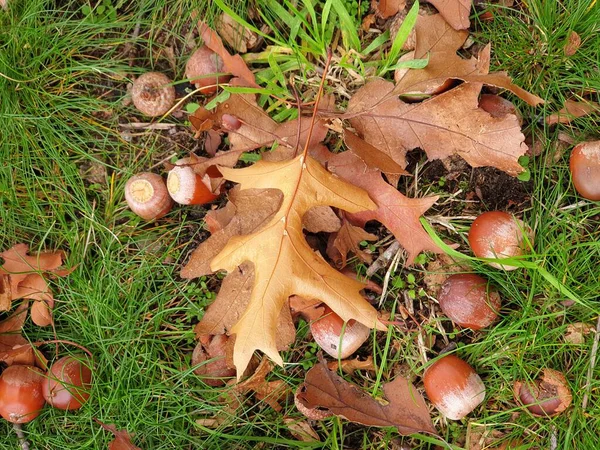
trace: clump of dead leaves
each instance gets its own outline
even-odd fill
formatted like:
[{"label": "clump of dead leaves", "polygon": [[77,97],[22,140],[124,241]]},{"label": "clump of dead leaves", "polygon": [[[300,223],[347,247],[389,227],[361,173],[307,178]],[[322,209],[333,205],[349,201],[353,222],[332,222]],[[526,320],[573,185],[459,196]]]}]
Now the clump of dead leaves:
[{"label": "clump of dead leaves", "polygon": [[[420,224],[421,215],[435,203],[438,197],[408,198],[396,189],[399,178],[406,175],[406,153],[420,147],[430,160],[459,155],[473,167],[492,166],[515,176],[524,170],[518,160],[528,149],[514,108],[492,114],[478,105],[483,84],[509,90],[534,107],[544,101],[514,85],[505,73],[489,73],[490,45],[481,49],[476,56],[466,60],[457,54],[469,34],[460,30],[468,27],[470,1],[439,3],[443,15],[419,16],[416,24],[414,59],[429,56],[429,64],[424,70],[407,70],[397,76],[396,84],[383,79],[371,79],[351,97],[345,112],[337,112],[333,97],[322,94],[323,82],[310,116],[301,107],[299,118],[278,124],[258,104],[254,94],[233,93],[211,110],[200,108],[190,118],[197,133],[228,134],[229,150],[218,152],[211,158],[195,158],[190,165],[199,175],[211,177],[216,186],[226,180],[238,184],[229,192],[226,207],[207,213],[206,221],[211,235],[193,253],[180,275],[189,279],[223,270],[228,271],[217,297],[196,328],[203,363],[213,357],[222,358],[219,368],[236,370],[238,381],[252,363],[254,352],[258,349],[279,365],[284,365],[279,352],[295,341],[295,331],[289,298],[310,299],[308,320],[319,318],[324,303],[345,321],[354,320],[379,331],[387,328],[376,310],[361,294],[365,284],[337,270],[346,265],[349,252],[366,262],[372,258],[359,243],[376,237],[364,231],[366,222],[376,220],[385,226],[404,248],[408,266],[421,251],[441,252]],[[307,414],[337,414],[367,425],[396,426],[401,433],[434,432],[423,398],[407,380],[399,378],[383,388],[389,404],[385,405],[361,392],[331,371],[323,360],[308,373],[306,381],[296,395],[296,404]],[[234,75],[231,86],[257,87],[254,76],[238,55],[229,55],[218,35],[200,22],[199,28],[206,45],[223,58],[225,70]],[[334,154],[324,145],[332,118],[345,124],[340,135],[348,151]],[[331,233],[326,253],[338,267],[334,267],[306,240],[305,231]],[[262,161],[241,169],[232,169],[242,153],[273,146],[274,151],[262,153]],[[265,398],[267,367],[263,358],[258,386],[250,389]],[[288,390],[279,383],[269,391],[277,398]],[[217,335],[227,348],[214,349],[211,344]],[[352,404],[351,412],[339,410],[338,404]]]},{"label": "clump of dead leaves", "polygon": [[[47,326],[53,324],[52,313],[54,299],[46,278],[50,276],[65,276],[72,270],[61,267],[65,256],[63,251],[41,253],[30,256],[28,244],[18,244],[0,254],[0,258],[5,262],[0,267],[0,312],[10,311],[13,301],[23,299],[12,315],[0,323],[0,361],[10,365],[14,364],[37,365],[45,370],[46,361],[21,334],[29,310],[33,322],[39,326]],[[33,305],[29,307],[29,300],[33,300]]]}]

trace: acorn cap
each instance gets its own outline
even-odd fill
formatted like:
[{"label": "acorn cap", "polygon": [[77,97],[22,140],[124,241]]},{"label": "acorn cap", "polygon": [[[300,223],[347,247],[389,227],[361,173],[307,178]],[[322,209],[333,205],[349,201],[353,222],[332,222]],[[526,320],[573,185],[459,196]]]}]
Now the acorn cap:
[{"label": "acorn cap", "polygon": [[172,208],[173,201],[169,195],[164,180],[160,175],[148,172],[144,172],[132,176],[127,182],[125,186],[125,198],[131,210],[136,214],[146,220],[151,220],[160,218],[167,214]]},{"label": "acorn cap", "polygon": [[174,105],[176,94],[174,86],[171,85],[172,81],[164,74],[157,72],[149,72],[140,76],[133,82],[133,86],[131,94],[133,103],[138,110],[147,116],[154,117],[165,114]]}]

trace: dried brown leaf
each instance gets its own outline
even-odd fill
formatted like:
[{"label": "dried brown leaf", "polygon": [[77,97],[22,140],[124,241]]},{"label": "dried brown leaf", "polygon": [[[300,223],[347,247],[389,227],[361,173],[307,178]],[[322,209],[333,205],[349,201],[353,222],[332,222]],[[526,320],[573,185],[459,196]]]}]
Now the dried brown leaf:
[{"label": "dried brown leaf", "polygon": [[[250,151],[276,143],[288,151],[290,159],[296,152],[304,147],[308,138],[310,127],[310,118],[303,116],[281,124],[276,122],[257,104],[255,95],[249,94],[232,94],[229,99],[219,105],[214,112],[210,113],[203,108],[199,108],[190,116],[190,120],[198,131],[203,131],[209,125],[214,128],[229,132],[230,149],[227,153],[238,156],[243,152]],[[322,141],[325,137],[328,131],[323,120],[317,120],[310,138],[310,146]],[[240,121],[240,127],[234,130],[227,129],[222,124],[224,114],[232,116]],[[225,165],[232,168],[232,165],[219,162],[212,162],[212,164]],[[210,159],[206,164],[211,164]]]},{"label": "dried brown leaf", "polygon": [[220,36],[236,51],[240,53],[246,53],[248,48],[252,48],[257,45],[259,39],[257,34],[235,21],[232,17],[225,13],[223,13],[220,18],[217,30]]},{"label": "dried brown leaf", "polygon": [[589,101],[576,101],[568,99],[566,100],[563,108],[559,111],[550,115],[546,119],[546,123],[549,125],[553,125],[558,123],[569,124],[572,120],[594,113],[600,112],[600,104]]},{"label": "dried brown leaf", "polygon": [[378,169],[385,173],[388,180],[393,186],[397,186],[398,181],[401,175],[406,175],[408,174],[403,167],[394,161],[390,155],[383,152],[378,149],[349,131],[344,129],[344,142],[350,151],[360,157],[369,169]]},{"label": "dried brown leaf", "polygon": [[347,359],[340,361],[331,361],[327,363],[328,368],[333,371],[337,371],[340,367],[345,374],[351,375],[358,370],[372,371],[376,371],[377,369],[374,364],[373,356],[369,355],[365,360],[361,360],[357,357],[353,359]]},{"label": "dried brown leaf", "polygon": [[202,21],[198,21],[198,29],[201,37],[207,47],[208,47],[216,53],[222,58],[225,70],[241,80],[243,85],[251,87],[259,87],[256,83],[254,74],[250,70],[240,55],[231,55],[225,48],[220,37]]},{"label": "dried brown leaf", "polygon": [[326,232],[329,233],[337,232],[341,226],[341,221],[332,209],[328,206],[320,206],[309,209],[302,219],[303,228],[312,233]]},{"label": "dried brown leaf", "polygon": [[516,116],[507,116],[501,119],[494,118],[488,113],[478,108],[478,98],[480,87],[479,83],[466,83],[438,96],[417,104],[405,104],[392,94],[394,87],[392,83],[382,80],[376,80],[368,83],[356,93],[349,103],[346,115],[355,129],[362,135],[363,139],[390,156],[402,167],[406,167],[405,156],[408,150],[419,147],[425,151],[430,159],[442,159],[457,153],[473,167],[494,166],[514,176],[524,170],[517,160],[528,150]]},{"label": "dried brown leaf", "polygon": [[[206,311],[201,321],[196,325],[195,330],[197,338],[206,335],[214,335],[229,334],[233,327],[241,318],[249,303],[254,282],[255,274],[252,264],[246,262],[230,273],[223,280],[222,285],[216,298]],[[289,304],[285,302],[278,317],[276,341],[277,350],[285,350],[295,341],[295,329],[291,315]]]},{"label": "dried brown leaf", "polygon": [[469,34],[468,31],[458,31],[452,28],[443,18],[440,13],[432,15],[420,15],[417,19],[415,27],[416,37],[415,58],[419,59],[424,57],[430,52],[455,52],[462,47]]},{"label": "dried brown leaf", "polygon": [[464,30],[469,28],[470,24],[469,16],[472,4],[472,0],[427,0],[432,4],[433,4],[450,26],[456,30]]},{"label": "dried brown leaf", "polygon": [[94,418],[94,419],[101,427],[110,432],[115,436],[115,439],[108,444],[108,450],[140,450],[142,449],[134,445],[131,441],[133,434],[131,434],[125,430],[118,430],[114,424],[105,424],[99,420]]},{"label": "dried brown leaf", "polygon": [[321,301],[317,299],[309,299],[295,295],[294,295],[289,298],[290,310],[293,317],[300,316],[304,318],[308,322],[316,320],[322,316],[324,312],[324,307]]},{"label": "dried brown leaf", "polygon": [[35,365],[36,361],[34,350],[30,343],[22,337],[21,332],[22,328],[27,317],[28,307],[28,302],[24,301],[19,306],[14,313],[0,323],[0,362],[3,362],[10,366],[14,364],[29,365]]},{"label": "dried brown leaf", "polygon": [[434,204],[438,197],[429,197],[417,199],[407,198],[396,189],[384,181],[379,171],[367,168],[361,160],[350,152],[345,152],[329,157],[328,168],[343,179],[350,181],[366,190],[377,205],[377,209],[348,215],[355,224],[362,225],[370,220],[377,220],[386,226],[393,234],[407,252],[407,258],[406,265],[410,265],[418,254],[423,251],[441,252],[423,228],[419,220],[421,215]]},{"label": "dried brown leaf", "polygon": [[255,372],[251,377],[246,380],[235,385],[233,389],[241,394],[245,394],[252,391],[258,400],[263,400],[276,411],[280,411],[283,409],[279,403],[288,393],[291,388],[282,380],[267,381],[266,378],[273,368],[273,364],[267,358],[263,358]]},{"label": "dried brown leaf", "polygon": [[594,326],[584,323],[579,322],[577,323],[569,324],[565,333],[564,338],[566,342],[571,344],[580,345],[585,342],[585,336],[589,334],[594,331]]},{"label": "dried brown leaf", "polygon": [[319,437],[308,421],[304,420],[300,421],[296,419],[292,418],[283,418],[284,422],[292,435],[297,439],[303,442],[316,442],[321,441]]},{"label": "dried brown leaf", "polygon": [[364,241],[376,241],[378,237],[370,233],[366,232],[363,228],[353,225],[344,217],[340,230],[336,233],[331,235],[327,248],[327,253],[330,258],[337,262],[341,262],[342,267],[346,266],[347,262],[347,255],[350,251],[361,260],[368,263],[372,262],[373,256],[362,249],[360,243]]},{"label": "dried brown leaf", "polygon": [[397,83],[393,93],[409,97],[438,94],[451,87],[453,79],[473,83],[481,83],[509,90],[532,106],[536,106],[545,103],[543,99],[528,92],[513,83],[508,75],[502,72],[489,73],[489,65],[491,46],[489,43],[479,54],[478,58],[464,59],[458,56],[454,50],[448,51],[438,51],[430,53],[428,65],[423,69],[409,69]]},{"label": "dried brown leaf", "polygon": [[11,274],[0,273],[0,311],[5,311],[10,310],[12,299]]},{"label": "dried brown leaf", "polygon": [[374,0],[373,3],[376,14],[382,18],[386,19],[393,16],[406,7],[406,0]]},{"label": "dried brown leaf", "polygon": [[[210,262],[225,246],[230,238],[234,236],[250,234],[266,225],[277,211],[282,201],[282,193],[276,189],[267,189],[263,190],[230,190],[230,201],[236,206],[236,214],[227,225],[199,245],[197,249],[193,252],[189,262],[182,268],[181,277],[188,279],[212,273]],[[219,334],[208,332],[202,334]]]},{"label": "dried brown leaf", "polygon": [[31,309],[31,316],[32,320],[36,325],[41,326],[50,326],[53,322],[53,318],[47,302],[38,300],[33,302]]},{"label": "dried brown leaf", "polygon": [[229,338],[223,334],[219,334],[214,336],[208,336],[206,335],[200,336],[199,341],[194,350],[192,356],[191,364],[195,366],[202,364],[194,370],[195,374],[201,377],[206,384],[212,386],[220,386],[226,383],[226,379],[235,375],[235,369],[228,366],[226,356],[227,350],[227,346]]},{"label": "dried brown leaf", "polygon": [[329,173],[314,159],[300,155],[292,160],[277,162],[260,161],[252,166],[244,169],[221,169],[225,178],[241,184],[241,189],[256,188],[279,188],[283,193],[283,201],[279,210],[262,229],[252,234],[232,237],[225,248],[211,261],[211,269],[232,271],[245,261],[253,261],[256,275],[250,302],[244,314],[231,330],[236,336],[234,359],[239,378],[256,349],[260,350],[280,365],[284,363],[276,349],[277,319],[286,300],[293,294],[322,300],[346,321],[353,319],[367,326],[384,329],[375,310],[360,294],[363,285],[346,277],[333,269],[321,256],[313,251],[306,241],[302,229],[302,217],[312,207],[326,205],[354,212],[370,209],[375,206],[363,190],[347,183]]},{"label": "dried brown leaf", "polygon": [[383,390],[388,403],[384,405],[366,394],[356,386],[349,383],[328,368],[321,355],[320,362],[307,372],[305,381],[299,388],[296,394],[297,400],[309,409],[319,408],[349,420],[363,425],[384,427],[395,426],[402,435],[414,434],[418,432],[436,433],[430,418],[428,407],[420,394],[406,379],[399,377],[392,382],[384,385]]}]

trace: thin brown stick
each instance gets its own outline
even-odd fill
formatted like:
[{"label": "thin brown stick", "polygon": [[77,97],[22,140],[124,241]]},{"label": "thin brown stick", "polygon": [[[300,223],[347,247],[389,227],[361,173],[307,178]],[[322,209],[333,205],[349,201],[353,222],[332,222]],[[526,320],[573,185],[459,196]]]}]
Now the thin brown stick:
[{"label": "thin brown stick", "polygon": [[324,69],[324,74],[322,78],[320,83],[318,92],[316,97],[311,120],[310,127],[307,135],[305,147],[303,151],[303,158],[307,157],[310,140],[312,136],[313,131],[316,120],[320,99],[321,99],[327,74],[332,57],[332,53],[331,48],[327,48],[327,58]]},{"label": "thin brown stick", "polygon": [[585,391],[582,402],[582,412],[586,409],[588,402],[591,389],[591,381],[593,374],[594,369],[596,364],[597,358],[598,347],[600,338],[600,317],[599,315],[597,322],[593,345],[592,348],[590,362],[588,369],[586,380]]}]

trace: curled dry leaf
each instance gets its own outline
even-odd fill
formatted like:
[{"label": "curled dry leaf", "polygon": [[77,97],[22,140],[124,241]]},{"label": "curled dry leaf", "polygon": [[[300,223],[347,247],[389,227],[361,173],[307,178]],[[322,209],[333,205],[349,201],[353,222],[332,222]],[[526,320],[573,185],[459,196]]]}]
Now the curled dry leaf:
[{"label": "curled dry leaf", "polygon": [[382,18],[386,19],[393,16],[406,7],[406,0],[374,0],[373,3],[376,14]]},{"label": "curled dry leaf", "polygon": [[461,156],[473,167],[492,166],[513,175],[523,172],[523,167],[517,161],[528,150],[516,116],[509,115],[501,119],[496,119],[478,107],[479,83],[466,83],[421,103],[413,104],[404,104],[393,93],[394,87],[392,83],[382,80],[375,80],[368,83],[356,93],[349,103],[346,115],[353,127],[361,134],[363,139],[387,154],[402,167],[406,166],[406,153],[411,149],[419,147],[425,151],[430,159],[442,159],[455,154]]},{"label": "curled dry leaf", "polygon": [[212,386],[220,386],[226,383],[226,379],[235,375],[235,369],[228,366],[226,358],[227,348],[229,338],[223,334],[219,334],[214,336],[204,335],[199,337],[199,341],[193,352],[191,362],[193,366],[202,365],[194,370],[195,374],[201,377],[206,384]]},{"label": "curled dry leaf", "polygon": [[94,419],[101,427],[110,432],[115,436],[115,439],[111,441],[108,445],[108,450],[140,450],[142,449],[134,445],[131,441],[133,434],[131,434],[125,430],[118,430],[114,424],[106,424],[95,418]]},{"label": "curled dry leaf", "polygon": [[227,42],[227,44],[237,52],[242,53],[246,53],[248,49],[256,46],[259,41],[258,35],[249,29],[236,22],[232,17],[225,13],[223,13],[220,18],[217,31],[218,31],[220,36]]},{"label": "curled dry leaf", "polygon": [[435,6],[440,13],[450,26],[456,30],[466,30],[470,25],[469,17],[472,4],[472,0],[426,0],[430,3]]},{"label": "curled dry leaf", "polygon": [[589,334],[594,331],[594,326],[584,323],[579,322],[567,325],[567,329],[564,338],[566,342],[572,344],[577,345],[582,345],[585,341],[585,337]]},{"label": "curled dry leaf", "polygon": [[396,427],[401,434],[406,435],[421,432],[436,434],[430,417],[428,408],[419,392],[406,379],[399,377],[383,386],[383,391],[388,403],[384,405],[371,397],[354,385],[346,381],[328,368],[326,363],[320,354],[320,362],[307,372],[304,383],[299,387],[296,393],[296,402],[311,411],[334,414],[356,423],[371,426],[387,427],[391,426]]},{"label": "curled dry leaf", "polygon": [[304,420],[299,421],[299,420],[293,418],[287,417],[283,419],[287,427],[295,438],[303,442],[316,442],[321,441],[319,437],[308,421]]},{"label": "curled dry leaf", "polygon": [[22,337],[21,332],[22,328],[27,317],[28,306],[28,302],[24,300],[18,307],[13,314],[0,323],[0,362],[3,362],[10,366],[14,364],[27,365],[36,365],[36,359],[34,349],[27,340]]},{"label": "curled dry leaf", "polygon": [[361,260],[368,263],[372,262],[373,256],[362,249],[360,243],[364,241],[377,241],[377,236],[367,232],[362,228],[351,224],[344,216],[342,220],[342,224],[340,228],[337,232],[330,235],[327,247],[327,254],[334,262],[340,262],[342,267],[346,266],[347,262],[347,255],[350,251]]},{"label": "curled dry leaf", "polygon": [[237,392],[243,394],[252,392],[258,400],[262,400],[277,411],[281,411],[282,407],[279,403],[288,393],[290,389],[288,385],[282,380],[267,381],[266,377],[273,370],[273,364],[267,358],[263,358],[255,372],[251,377],[244,381],[234,385],[233,389]]},{"label": "curled dry leaf", "polygon": [[361,360],[357,357],[353,359],[347,359],[340,361],[331,361],[326,364],[329,370],[335,371],[340,367],[345,374],[351,375],[358,370],[372,371],[376,371],[377,369],[374,364],[373,357],[371,354],[365,360]]},{"label": "curled dry leaf", "polygon": [[54,303],[52,294],[42,273],[47,272],[59,276],[66,276],[71,270],[61,268],[64,255],[62,251],[43,253],[34,256],[28,254],[28,244],[18,244],[0,254],[0,258],[4,259],[4,263],[0,268],[0,312],[10,309],[12,300],[23,298],[36,300],[32,310],[32,317],[35,323],[41,326],[50,325],[52,321],[51,309]]},{"label": "curled dry leaf", "polygon": [[262,229],[251,234],[231,238],[226,247],[211,261],[211,269],[233,271],[245,261],[253,261],[256,275],[250,301],[244,314],[231,330],[236,336],[234,351],[234,361],[239,377],[249,362],[255,349],[261,350],[281,366],[283,362],[276,348],[276,331],[277,319],[287,298],[294,294],[322,300],[345,321],[353,319],[367,326],[383,330],[385,326],[378,320],[377,311],[359,294],[364,285],[346,277],[332,268],[321,256],[313,251],[306,241],[302,232],[302,217],[311,207],[327,205],[355,213],[376,207],[363,190],[341,180],[328,172],[314,159],[302,155],[288,161],[274,162],[261,161],[250,167],[242,169],[220,169],[226,179],[240,183],[242,190],[253,188],[257,189],[278,188],[283,192],[283,201],[278,211]]},{"label": "curled dry leaf", "polygon": [[240,55],[232,55],[226,50],[220,37],[202,21],[198,21],[198,28],[200,35],[206,46],[216,53],[222,58],[225,70],[241,80],[243,85],[251,87],[259,87],[256,83],[254,74],[250,70]]},{"label": "curled dry leaf", "polygon": [[566,100],[563,108],[556,113],[551,114],[550,116],[546,117],[546,123],[549,125],[553,125],[558,123],[565,124],[569,124],[572,120],[591,114],[600,112],[600,104],[589,101],[576,101],[568,99]]},{"label": "curled dry leaf", "polygon": [[31,308],[31,316],[32,320],[36,325],[41,326],[47,326],[52,324],[53,322],[52,314],[50,310],[47,302],[43,301],[34,301]]},{"label": "curled dry leaf", "polygon": [[[214,112],[199,107],[189,118],[197,132],[213,129],[229,132],[230,150],[216,154],[220,159],[211,158],[204,161],[197,171],[213,165],[233,167],[242,153],[263,147],[267,147],[277,143],[280,152],[285,149],[287,158],[292,158],[303,148],[309,138],[310,118],[304,116],[282,123],[277,123],[257,104],[255,95],[249,94],[232,94],[226,101],[218,105]],[[309,146],[313,146],[325,139],[328,130],[323,120],[317,120],[310,136]],[[239,122],[239,126],[235,129],[228,128],[225,122],[225,118],[234,118]],[[267,160],[272,152],[263,155]]]}]

